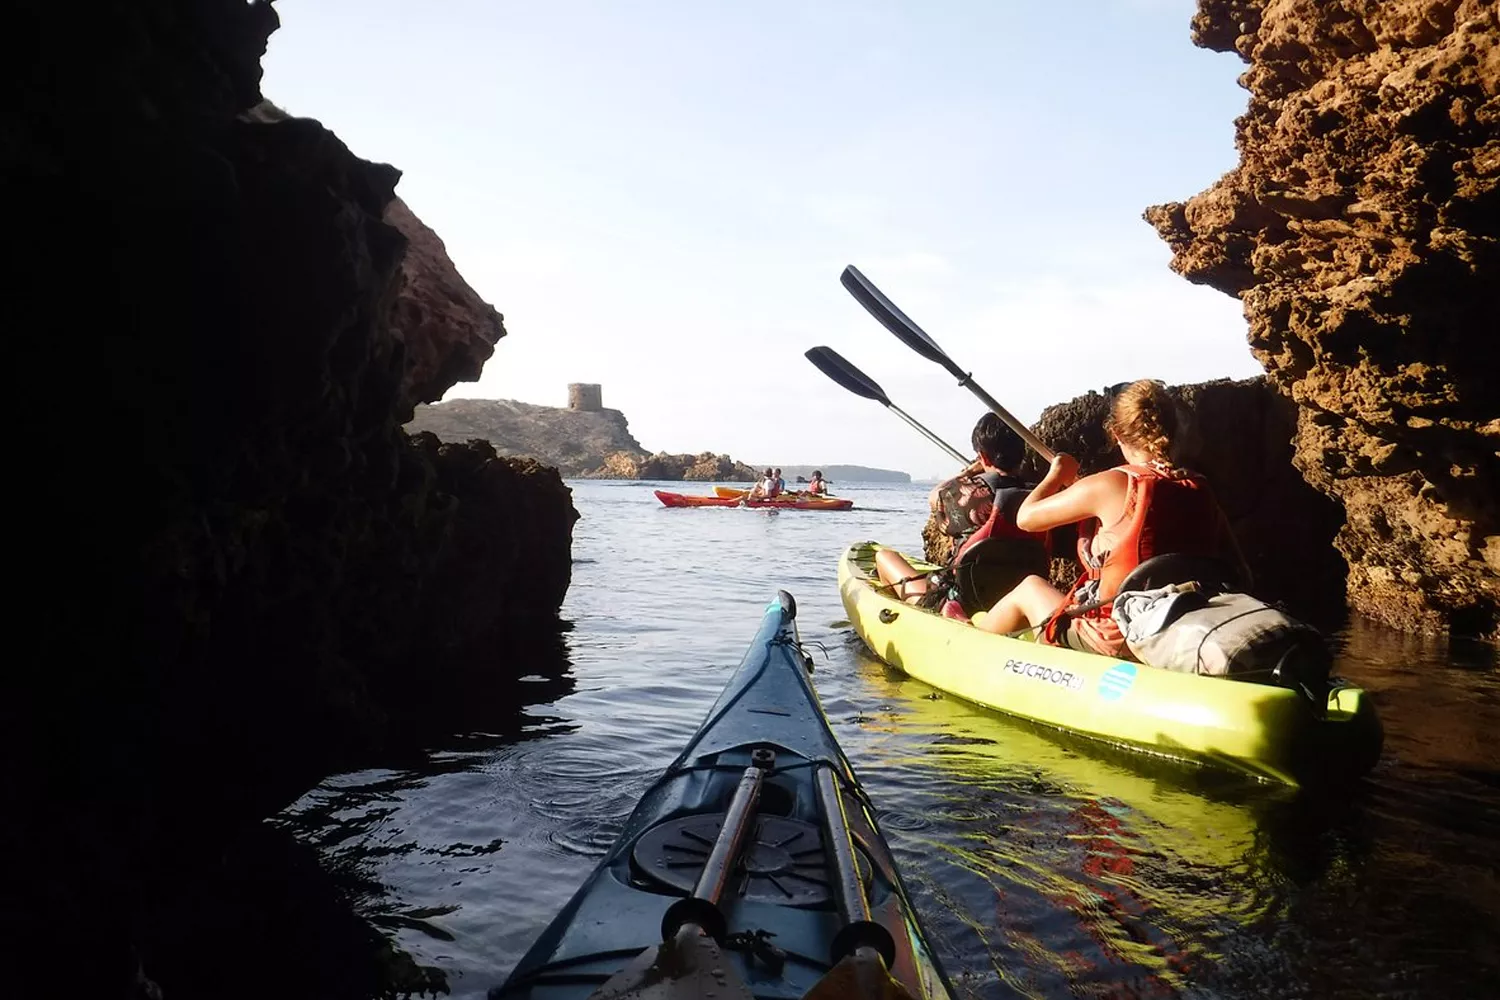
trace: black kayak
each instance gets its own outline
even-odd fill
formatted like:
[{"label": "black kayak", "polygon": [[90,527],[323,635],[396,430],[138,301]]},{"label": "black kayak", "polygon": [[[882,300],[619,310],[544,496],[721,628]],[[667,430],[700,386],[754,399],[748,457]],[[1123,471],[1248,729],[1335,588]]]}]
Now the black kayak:
[{"label": "black kayak", "polygon": [[491,1000],[649,997],[786,998],[868,997],[948,1000],[952,991],[928,946],[869,803],[830,729],[808,676],[813,664],[799,644],[792,596],[783,592],[772,602],[745,658],[687,747],[644,795],[608,854],[502,984],[490,991]]}]

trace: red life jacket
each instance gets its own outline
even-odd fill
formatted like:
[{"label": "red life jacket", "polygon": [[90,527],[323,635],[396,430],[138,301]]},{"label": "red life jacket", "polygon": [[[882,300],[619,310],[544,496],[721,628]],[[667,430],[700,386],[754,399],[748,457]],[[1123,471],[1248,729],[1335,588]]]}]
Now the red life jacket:
[{"label": "red life jacket", "polygon": [[1005,516],[1000,503],[992,503],[990,515],[984,524],[968,538],[961,543],[954,552],[951,562],[956,563],[965,552],[979,543],[990,538],[1002,538],[1033,539],[1047,546],[1050,557],[1050,532],[1028,532],[1021,529]]},{"label": "red life jacket", "polygon": [[[1221,552],[1222,515],[1205,479],[1192,472],[1180,471],[1175,475],[1151,466],[1124,465],[1117,468],[1129,477],[1124,511],[1119,521],[1107,528],[1091,519],[1080,532],[1077,549],[1084,573],[1080,581],[1099,580],[1099,599],[1110,599],[1130,572],[1151,557],[1168,553],[1214,556]],[[1094,556],[1095,538],[1106,551],[1102,559]]]},{"label": "red life jacket", "polygon": [[[1222,552],[1224,522],[1220,510],[1203,477],[1179,469],[1175,475],[1152,466],[1123,465],[1116,468],[1129,478],[1124,510],[1119,520],[1105,529],[1096,518],[1081,524],[1078,542],[1078,557],[1083,570],[1066,600],[1045,627],[1043,641],[1056,644],[1058,628],[1063,622],[1060,612],[1074,603],[1073,593],[1090,580],[1099,581],[1096,599],[1107,602],[1081,616],[1092,619],[1109,619],[1111,609],[1108,602],[1119,590],[1120,585],[1139,564],[1157,555],[1172,553],[1217,556]],[[1102,558],[1094,556],[1095,538],[1105,550]],[[1111,635],[1117,631],[1111,618],[1106,624]],[[1118,650],[1100,648],[1100,652],[1120,656]]]}]

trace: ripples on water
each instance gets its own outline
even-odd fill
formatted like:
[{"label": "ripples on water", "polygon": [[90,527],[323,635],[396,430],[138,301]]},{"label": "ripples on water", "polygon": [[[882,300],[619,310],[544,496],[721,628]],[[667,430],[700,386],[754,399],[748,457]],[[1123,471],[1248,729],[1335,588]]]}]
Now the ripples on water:
[{"label": "ripples on water", "polygon": [[935,946],[961,992],[972,997],[1451,997],[1491,995],[1498,975],[1500,830],[1500,685],[1492,647],[1441,643],[1355,624],[1340,632],[1340,671],[1375,692],[1386,729],[1386,754],[1372,777],[1336,794],[1301,795],[1106,748],[1008,720],[949,699],[869,658],[846,626],[835,583],[835,559],[847,543],[872,537],[917,550],[924,487],[850,487],[860,509],[846,513],[660,508],[647,484],[579,482],[573,585],[565,607],[573,693],[533,708],[525,732],[503,741],[460,732],[417,767],[332,776],[282,817],[355,887],[356,905],[421,963],[444,970],[454,997],[478,998],[505,975],[611,844],[640,794],[684,744],[746,649],[766,602],[779,587],[796,595],[803,639],[819,646],[815,679],[834,730],[868,788]]}]

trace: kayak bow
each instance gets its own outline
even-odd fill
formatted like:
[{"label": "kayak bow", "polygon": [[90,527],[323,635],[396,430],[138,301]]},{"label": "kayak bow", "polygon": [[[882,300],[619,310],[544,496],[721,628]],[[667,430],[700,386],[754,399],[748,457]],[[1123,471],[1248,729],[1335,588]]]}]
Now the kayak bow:
[{"label": "kayak bow", "polygon": [[799,645],[793,597],[782,591],[770,605],[751,647],[701,727],[663,776],[647,790],[605,858],[518,964],[506,982],[490,992],[491,999],[574,1000],[625,996],[758,998],[909,997],[913,1000],[949,1000],[951,992],[927,945],[892,857],[856,777],[831,732],[808,676],[811,664]]}]

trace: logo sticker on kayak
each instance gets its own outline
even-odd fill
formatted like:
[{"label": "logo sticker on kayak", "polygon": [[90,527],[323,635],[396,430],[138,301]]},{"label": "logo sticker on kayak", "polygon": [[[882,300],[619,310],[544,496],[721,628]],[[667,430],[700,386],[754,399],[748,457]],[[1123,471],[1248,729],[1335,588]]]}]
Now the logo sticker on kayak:
[{"label": "logo sticker on kayak", "polygon": [[1109,669],[1098,679],[1097,692],[1102,699],[1112,702],[1121,699],[1132,687],[1137,675],[1137,668],[1134,664],[1120,663]]},{"label": "logo sticker on kayak", "polygon": [[1073,690],[1080,690],[1084,683],[1084,678],[1072,672],[1018,660],[1010,659],[1005,663],[1005,669],[1023,676]]}]

